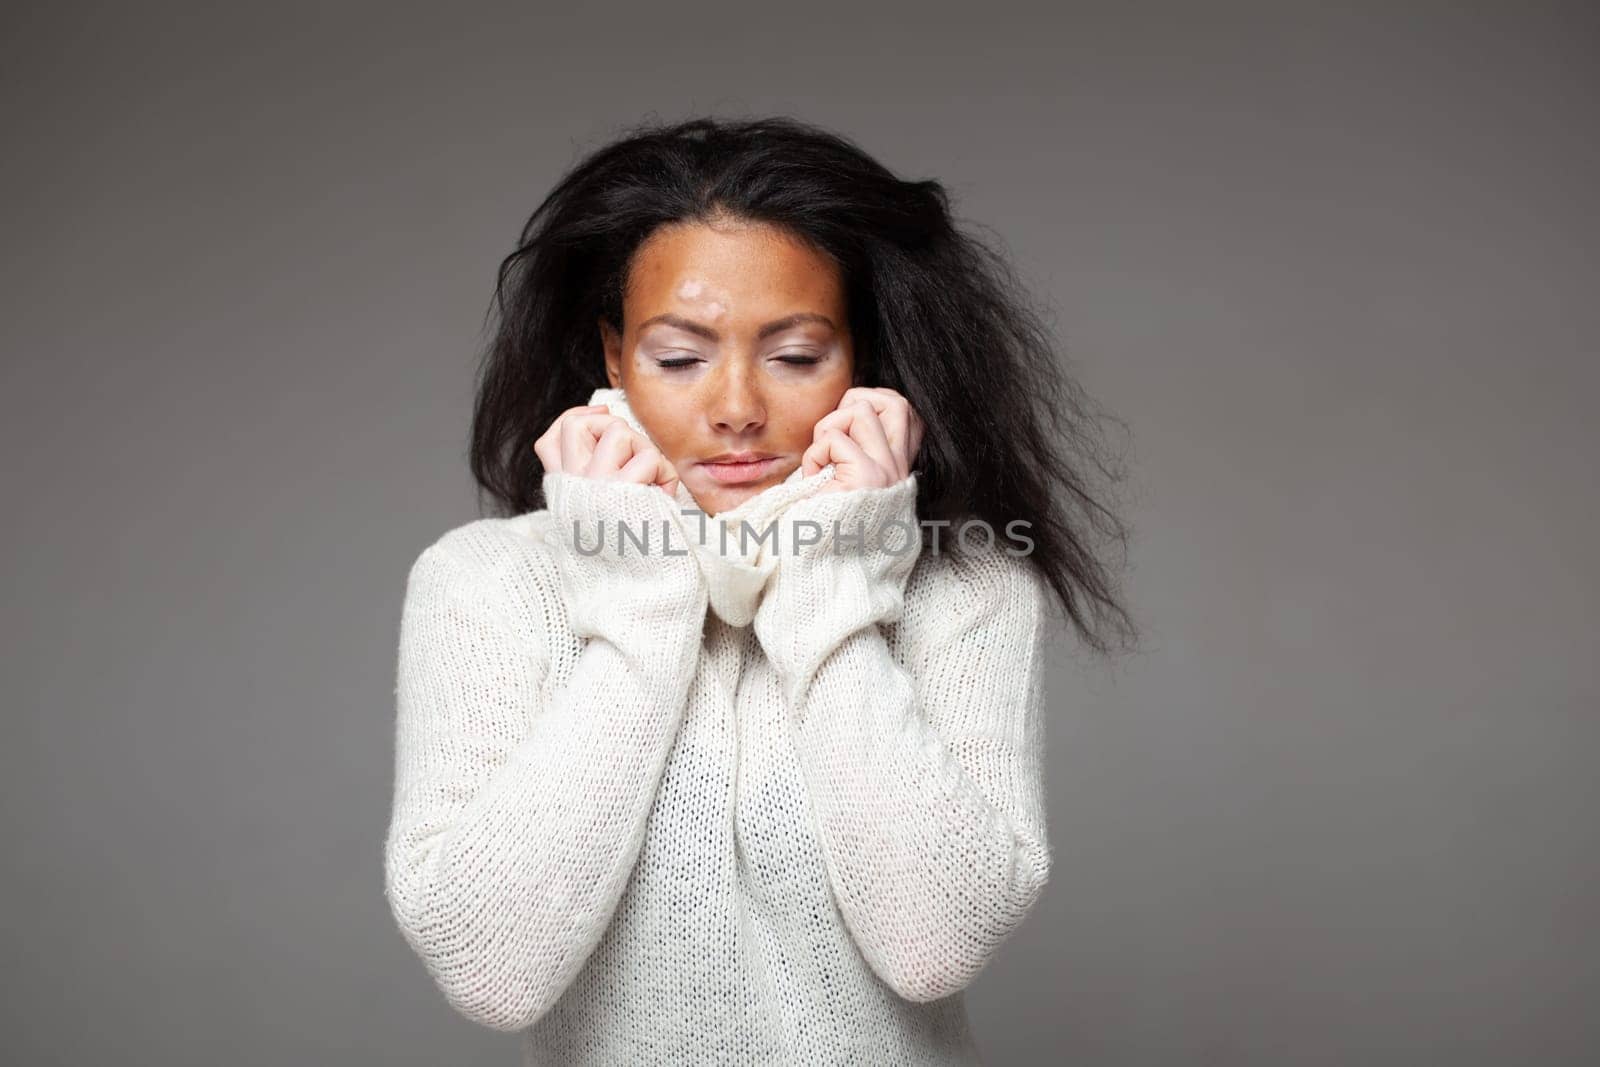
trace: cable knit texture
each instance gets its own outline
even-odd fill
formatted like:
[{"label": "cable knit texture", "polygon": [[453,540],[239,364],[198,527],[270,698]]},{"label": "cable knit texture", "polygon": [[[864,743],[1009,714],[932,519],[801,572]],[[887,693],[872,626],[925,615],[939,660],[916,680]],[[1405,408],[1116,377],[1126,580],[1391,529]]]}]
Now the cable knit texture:
[{"label": "cable knit texture", "polygon": [[[1047,587],[1028,561],[996,547],[969,555],[923,549],[916,537],[916,476],[889,487],[816,493],[835,474],[832,466],[772,487],[715,518],[704,515],[688,492],[547,473],[546,508],[511,518],[480,519],[447,532],[418,556],[409,573],[399,631],[394,805],[384,853],[386,897],[399,928],[450,1005],[478,1024],[520,1034],[524,1063],[565,1067],[664,1064],[979,1064],[962,994],[1034,904],[1050,873],[1043,772]],[[643,432],[618,389],[593,394]]]}]

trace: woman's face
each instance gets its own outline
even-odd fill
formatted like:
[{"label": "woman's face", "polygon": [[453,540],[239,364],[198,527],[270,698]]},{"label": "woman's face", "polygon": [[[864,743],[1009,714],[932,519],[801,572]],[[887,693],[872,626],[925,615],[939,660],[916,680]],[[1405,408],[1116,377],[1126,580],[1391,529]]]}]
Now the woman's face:
[{"label": "woman's face", "polygon": [[[833,262],[770,226],[758,224],[694,224],[664,226],[642,244],[631,267],[621,335],[604,322],[600,323],[609,383],[624,390],[632,410],[706,514],[715,515],[786,479],[800,464],[816,422],[833,410],[852,383],[854,359],[841,280]],[[715,461],[740,452],[762,457],[759,462],[736,464]]]}]

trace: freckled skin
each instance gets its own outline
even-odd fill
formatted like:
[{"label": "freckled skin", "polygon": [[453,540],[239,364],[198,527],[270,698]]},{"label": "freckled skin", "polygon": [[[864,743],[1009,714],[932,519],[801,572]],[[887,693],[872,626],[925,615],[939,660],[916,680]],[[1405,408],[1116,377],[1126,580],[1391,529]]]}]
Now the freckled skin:
[{"label": "freckled skin", "polygon": [[[818,420],[833,411],[852,382],[854,359],[842,282],[831,261],[772,227],[760,224],[696,223],[663,227],[640,247],[631,269],[621,333],[600,322],[608,380],[625,391],[631,408],[702,509],[713,516],[788,478],[800,465]],[[748,450],[777,454],[781,458],[761,481],[735,486],[719,484],[699,463],[715,454]],[[802,323],[760,340],[756,332],[764,324],[804,311],[825,316],[834,324]],[[639,325],[662,312],[675,314],[709,327],[719,335],[715,341],[670,325]],[[661,366],[663,360],[691,361],[678,369]],[[781,359],[820,358],[809,366]]]}]

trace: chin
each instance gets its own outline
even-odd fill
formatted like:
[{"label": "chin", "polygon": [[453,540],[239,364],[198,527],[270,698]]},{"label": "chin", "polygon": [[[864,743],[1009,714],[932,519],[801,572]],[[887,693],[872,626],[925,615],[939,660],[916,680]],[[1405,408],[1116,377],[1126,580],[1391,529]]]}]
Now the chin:
[{"label": "chin", "polygon": [[721,486],[709,489],[696,496],[697,502],[706,513],[713,516],[722,511],[730,510],[761,490],[758,486]]}]

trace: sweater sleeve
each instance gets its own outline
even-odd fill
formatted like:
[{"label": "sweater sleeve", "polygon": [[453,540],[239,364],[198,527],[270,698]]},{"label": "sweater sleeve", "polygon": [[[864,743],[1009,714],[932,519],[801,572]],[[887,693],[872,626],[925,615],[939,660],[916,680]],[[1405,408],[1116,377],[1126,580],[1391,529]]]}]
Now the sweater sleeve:
[{"label": "sweater sleeve", "polygon": [[[1047,883],[1051,862],[1045,811],[1042,661],[1047,587],[1031,563],[994,548],[945,566],[919,603],[917,626],[899,625],[905,667],[893,655],[880,625],[903,619],[908,576],[922,550],[919,541],[898,557],[889,551],[905,538],[893,524],[904,522],[915,532],[915,474],[894,486],[822,494],[795,505],[785,518],[819,522],[823,540],[782,558],[753,624],[786,694],[792,727],[830,880],[844,920],[871,968],[901,997],[919,1002],[941,998],[965,988],[1022,921]],[[834,545],[834,522],[846,537],[865,531],[864,545]]]},{"label": "sweater sleeve", "polygon": [[394,805],[385,851],[385,893],[399,928],[451,1005],[473,1021],[505,1032],[525,1029],[552,1007],[602,937],[632,870],[698,657],[707,596],[692,559],[604,548],[591,556],[574,551],[574,519],[586,549],[596,541],[596,520],[651,526],[652,546],[678,506],[656,488],[547,473],[545,487],[554,523],[542,547],[531,540],[527,550],[551,552],[572,630],[585,641],[565,686],[547,696],[548,631],[559,605],[508,604],[502,583],[467,549],[447,537],[423,551],[410,570],[400,625]]}]

